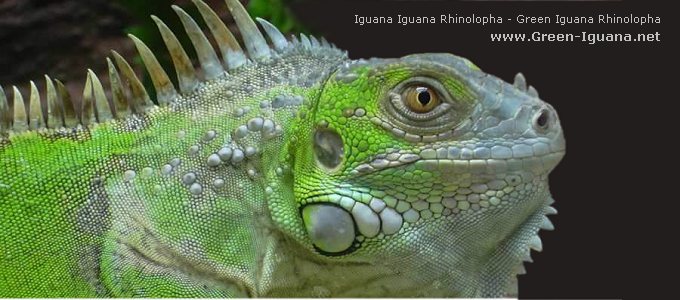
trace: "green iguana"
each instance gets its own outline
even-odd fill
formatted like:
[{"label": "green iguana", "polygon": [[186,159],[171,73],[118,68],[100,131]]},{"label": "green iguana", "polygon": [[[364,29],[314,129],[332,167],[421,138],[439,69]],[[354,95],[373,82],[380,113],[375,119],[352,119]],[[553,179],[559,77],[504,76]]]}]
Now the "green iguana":
[{"label": "green iguana", "polygon": [[194,1],[220,51],[216,51],[192,17],[173,5],[196,51],[200,67],[197,71],[173,32],[160,20],[153,16],[171,55],[179,81],[176,88],[149,48],[136,37],[131,36],[152,79],[157,95],[154,103],[128,63],[114,51],[107,64],[110,87],[104,88],[97,74],[88,70],[83,97],[71,97],[62,83],[47,76],[43,98],[33,82],[29,97],[14,88],[13,98],[0,92],[0,297],[120,297],[362,296],[497,297],[516,294],[516,275],[523,272],[522,262],[530,259],[530,249],[542,250],[538,229],[553,229],[546,215],[554,214],[547,176],[565,154],[565,142],[556,113],[518,73],[513,85],[487,74],[466,59],[448,54],[417,54],[395,59],[353,60],[325,40],[301,35],[287,39],[269,22],[258,18],[262,33],[237,0],[226,1],[244,40],[243,49],[214,11],[200,0]]}]

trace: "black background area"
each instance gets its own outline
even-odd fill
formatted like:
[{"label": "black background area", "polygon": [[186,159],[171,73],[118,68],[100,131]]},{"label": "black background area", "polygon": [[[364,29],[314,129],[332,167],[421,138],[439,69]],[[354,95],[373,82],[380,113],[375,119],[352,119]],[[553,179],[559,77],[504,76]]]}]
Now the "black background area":
[{"label": "black background area", "polygon": [[[468,58],[486,72],[511,82],[516,72],[522,72],[544,100],[553,105],[559,113],[567,143],[567,155],[550,176],[551,188],[559,214],[551,218],[557,229],[552,232],[541,231],[545,251],[532,254],[535,262],[526,264],[527,274],[520,277],[520,298],[631,298],[631,289],[639,290],[639,296],[648,299],[664,284],[658,282],[648,285],[642,281],[663,277],[658,272],[670,263],[669,249],[661,245],[671,238],[668,218],[662,215],[678,197],[671,192],[676,174],[663,175],[668,171],[678,169],[673,148],[678,119],[674,104],[678,101],[677,14],[673,8],[650,2],[506,2],[410,1],[304,1],[294,7],[295,14],[310,28],[349,53],[351,58],[395,57],[422,52],[447,52]],[[539,42],[490,42],[489,33],[531,33],[535,31],[550,33],[660,33],[660,42],[625,43]],[[490,13],[504,18],[504,23],[486,25],[446,24],[404,25],[394,24],[354,25],[354,15],[367,16],[438,16],[445,13],[485,16]],[[517,24],[514,19],[518,15],[554,17],[555,14],[573,16],[593,16],[606,13],[619,15],[660,16],[662,24],[594,24],[561,26],[556,24]],[[652,263],[656,258],[665,263]]]}]

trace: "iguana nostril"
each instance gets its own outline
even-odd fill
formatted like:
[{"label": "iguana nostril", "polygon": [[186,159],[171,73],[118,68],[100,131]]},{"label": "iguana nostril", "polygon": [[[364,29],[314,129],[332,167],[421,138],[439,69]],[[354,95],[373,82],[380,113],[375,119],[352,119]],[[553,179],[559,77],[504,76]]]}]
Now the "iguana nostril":
[{"label": "iguana nostril", "polygon": [[324,129],[317,129],[314,136],[314,143],[313,147],[316,159],[323,167],[330,169],[334,169],[342,162],[344,154],[344,148],[342,139],[337,132],[331,129],[322,128]]},{"label": "iguana nostril", "polygon": [[534,124],[536,128],[541,130],[545,130],[549,129],[551,115],[550,117],[550,111],[546,109],[542,109],[537,115],[535,119],[535,124]]},{"label": "iguana nostril", "polygon": [[329,253],[337,253],[345,251],[351,247],[355,239],[355,228],[353,220],[349,213],[343,209],[334,205],[318,204],[312,204],[304,207],[302,211],[302,215],[305,227],[313,244],[321,251]]}]

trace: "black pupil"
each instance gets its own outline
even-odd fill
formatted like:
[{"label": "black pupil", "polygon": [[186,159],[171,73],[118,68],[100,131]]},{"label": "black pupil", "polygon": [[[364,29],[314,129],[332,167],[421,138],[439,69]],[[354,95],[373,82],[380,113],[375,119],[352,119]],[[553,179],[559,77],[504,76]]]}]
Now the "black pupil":
[{"label": "black pupil", "polygon": [[425,88],[420,88],[416,90],[418,93],[417,98],[421,105],[425,106],[430,102],[431,98],[429,91]]},{"label": "black pupil", "polygon": [[548,113],[545,111],[543,111],[539,116],[536,122],[537,122],[537,125],[541,127],[545,127],[547,125],[548,117]]}]

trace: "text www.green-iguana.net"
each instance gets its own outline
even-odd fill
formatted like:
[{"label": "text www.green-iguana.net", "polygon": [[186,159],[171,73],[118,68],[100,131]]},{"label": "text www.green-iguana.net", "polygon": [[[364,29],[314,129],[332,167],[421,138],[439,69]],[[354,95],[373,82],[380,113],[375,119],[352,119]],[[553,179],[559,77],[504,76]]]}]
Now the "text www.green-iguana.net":
[{"label": "text www.green-iguana.net", "polygon": [[661,42],[660,32],[631,34],[632,33],[590,33],[586,32],[576,33],[546,33],[537,31],[529,34],[523,33],[491,33],[490,38],[492,42],[574,42],[584,42],[591,45],[601,42]]}]

